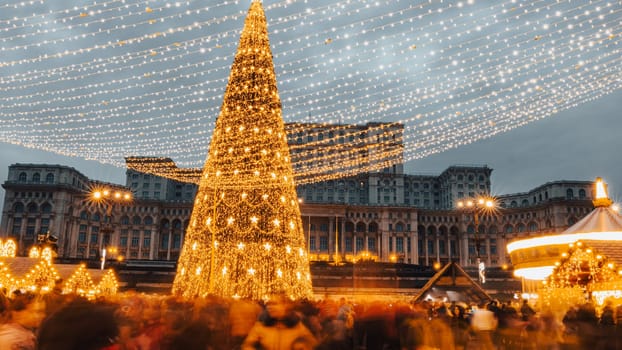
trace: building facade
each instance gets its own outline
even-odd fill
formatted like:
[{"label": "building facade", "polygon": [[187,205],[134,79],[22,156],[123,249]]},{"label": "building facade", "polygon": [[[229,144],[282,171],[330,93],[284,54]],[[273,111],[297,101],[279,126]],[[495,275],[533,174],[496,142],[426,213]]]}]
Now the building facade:
[{"label": "building facade", "polygon": [[[317,183],[311,200],[307,200],[307,189],[300,187],[302,216],[309,252],[313,260],[370,260],[428,265],[456,261],[465,266],[473,265],[477,255],[490,266],[501,266],[510,262],[504,246],[513,239],[537,236],[562,231],[592,210],[592,181],[560,181],[548,183],[528,192],[498,197],[499,208],[488,215],[481,215],[476,231],[473,213],[453,209],[455,199],[489,193],[491,168],[475,166],[452,166],[438,176],[393,174],[380,172],[339,180],[329,180],[323,187],[324,198],[316,196],[320,187]],[[188,224],[196,189],[194,185],[185,184],[128,169],[126,185],[108,184],[89,179],[74,168],[59,165],[37,164],[15,164],[10,166],[8,178],[2,185],[6,192],[0,227],[0,237],[13,237],[18,243],[19,253],[26,254],[38,234],[48,232],[58,237],[58,256],[85,259],[99,259],[103,249],[107,249],[109,258],[164,260],[176,260],[183,244],[185,228]],[[112,201],[95,203],[89,200],[90,193],[96,186],[134,192],[134,200],[130,203]],[[380,198],[380,203],[370,203],[369,198]],[[368,198],[368,203],[361,203],[360,197]],[[421,206],[415,204],[414,199],[420,199]],[[343,186],[343,202],[339,189]]]}]

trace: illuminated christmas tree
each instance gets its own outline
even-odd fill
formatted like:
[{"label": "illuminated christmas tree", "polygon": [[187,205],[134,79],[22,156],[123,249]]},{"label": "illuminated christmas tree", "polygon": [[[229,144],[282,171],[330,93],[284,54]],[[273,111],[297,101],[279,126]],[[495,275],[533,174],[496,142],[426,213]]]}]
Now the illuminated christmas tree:
[{"label": "illuminated christmas tree", "polygon": [[295,299],[311,296],[311,285],[308,260],[291,164],[267,30],[266,18],[260,1],[253,0],[249,9],[231,71],[220,114],[217,120],[178,265],[172,293],[190,297],[212,294],[227,297],[264,298],[276,293],[284,293]]}]

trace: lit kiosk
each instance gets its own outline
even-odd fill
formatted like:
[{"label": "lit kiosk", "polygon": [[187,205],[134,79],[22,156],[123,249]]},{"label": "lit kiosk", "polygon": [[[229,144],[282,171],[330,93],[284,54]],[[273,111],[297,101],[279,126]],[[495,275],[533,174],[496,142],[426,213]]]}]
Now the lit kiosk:
[{"label": "lit kiosk", "polygon": [[249,9],[231,71],[220,114],[217,119],[180,257],[172,291],[174,295],[191,298],[196,296],[215,295],[224,297],[262,299],[277,293],[283,293],[293,298],[311,297],[312,291],[308,258],[284,124],[281,113],[281,102],[278,94],[264,11],[261,2],[253,0]]},{"label": "lit kiosk", "polygon": [[595,183],[596,198],[593,202],[595,209],[588,215],[560,234],[515,241],[508,244],[507,248],[515,269],[514,275],[523,279],[523,292],[534,293],[548,285],[554,285],[565,288],[576,287],[581,289],[581,293],[596,296],[601,295],[614,284],[619,283],[622,264],[622,216],[618,212],[607,195],[606,187],[601,178],[597,178]]}]

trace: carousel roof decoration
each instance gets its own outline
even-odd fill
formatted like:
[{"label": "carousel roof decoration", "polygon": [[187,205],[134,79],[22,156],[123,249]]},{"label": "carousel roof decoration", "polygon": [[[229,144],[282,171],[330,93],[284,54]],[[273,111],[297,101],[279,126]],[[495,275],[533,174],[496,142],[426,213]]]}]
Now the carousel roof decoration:
[{"label": "carousel roof decoration", "polygon": [[598,246],[601,250],[605,246],[615,247],[622,246],[622,216],[613,207],[613,202],[608,198],[606,186],[601,178],[597,178],[595,182],[596,197],[593,202],[595,208],[592,212],[560,234],[520,240],[508,244],[507,248],[515,268],[515,276],[531,280],[544,280],[550,276],[563,254],[568,255],[569,247],[580,241],[589,242],[591,246]]}]

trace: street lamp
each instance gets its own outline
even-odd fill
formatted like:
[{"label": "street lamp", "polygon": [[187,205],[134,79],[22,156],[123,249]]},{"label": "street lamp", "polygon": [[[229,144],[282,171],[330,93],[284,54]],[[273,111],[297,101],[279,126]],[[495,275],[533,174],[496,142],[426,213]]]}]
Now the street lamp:
[{"label": "street lamp", "polygon": [[129,204],[133,199],[132,193],[128,191],[101,186],[93,188],[89,194],[89,199],[92,203],[105,208],[105,212],[104,225],[101,230],[103,235],[101,257],[101,268],[103,271],[105,264],[107,255],[117,255],[117,247],[107,245],[114,231],[112,224],[112,215],[114,204]]},{"label": "street lamp", "polygon": [[474,229],[474,240],[476,251],[476,258],[478,270],[478,279],[481,284],[485,283],[485,265],[480,256],[481,238],[479,235],[479,220],[480,214],[484,215],[492,213],[496,208],[496,202],[493,197],[485,196],[476,198],[458,201],[457,206],[458,210],[465,211],[473,215]]}]

